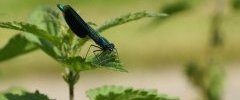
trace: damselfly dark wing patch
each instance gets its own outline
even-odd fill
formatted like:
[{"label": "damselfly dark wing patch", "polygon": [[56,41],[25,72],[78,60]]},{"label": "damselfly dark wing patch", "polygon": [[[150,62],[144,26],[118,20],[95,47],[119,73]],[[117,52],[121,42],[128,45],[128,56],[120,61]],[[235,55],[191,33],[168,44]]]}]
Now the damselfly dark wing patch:
[{"label": "damselfly dark wing patch", "polygon": [[78,36],[82,38],[86,37],[87,35],[88,34],[93,32],[97,32],[91,28],[77,13],[71,6],[67,5],[65,6],[64,7],[64,12],[63,10],[64,16],[64,17],[71,30]]}]

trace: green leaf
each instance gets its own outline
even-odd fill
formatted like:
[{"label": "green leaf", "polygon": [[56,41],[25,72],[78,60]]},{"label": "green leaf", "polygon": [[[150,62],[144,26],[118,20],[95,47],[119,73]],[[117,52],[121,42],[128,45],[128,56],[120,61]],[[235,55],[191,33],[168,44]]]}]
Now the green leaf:
[{"label": "green leaf", "polygon": [[12,37],[9,41],[4,47],[0,49],[0,62],[16,57],[30,52],[38,49],[38,46],[35,44],[28,41],[25,37],[20,34],[15,35],[13,38]]},{"label": "green leaf", "polygon": [[169,14],[171,16],[178,13],[186,10],[190,8],[190,6],[189,1],[185,0],[183,0],[173,3],[168,4],[163,7],[162,6],[161,12],[163,12]]},{"label": "green leaf", "polygon": [[161,7],[159,12],[161,12],[169,14],[169,17],[161,18],[157,18],[153,19],[153,20],[150,24],[149,26],[151,27],[158,26],[155,24],[159,24],[167,19],[168,19],[179,13],[180,13],[189,9],[191,5],[190,6],[190,1],[186,0],[179,0],[179,1],[167,4],[162,7]]},{"label": "green leaf", "polygon": [[13,87],[7,90],[8,91],[0,92],[0,100],[9,100],[5,95],[6,93],[10,94],[21,95],[26,92],[24,89],[17,87]]},{"label": "green leaf", "polygon": [[58,52],[60,52],[56,47],[56,46],[58,43],[57,39],[49,34],[44,30],[39,28],[35,25],[27,23],[21,22],[0,22],[0,27],[5,28],[21,31],[26,32],[28,33],[23,33],[27,40],[28,40],[39,45],[43,50],[44,51],[48,54],[54,58],[57,58],[59,54],[60,55],[62,55]]},{"label": "green leaf", "polygon": [[99,88],[88,90],[86,93],[90,100],[180,100],[174,97],[170,97],[166,95],[162,94],[158,94],[156,90],[149,90],[139,89],[127,88],[120,86],[104,86]]},{"label": "green leaf", "polygon": [[41,94],[37,91],[33,93],[27,93],[29,92],[24,93],[21,95],[9,93],[4,94],[4,97],[8,99],[5,100],[50,100],[46,95],[42,94]]},{"label": "green leaf", "polygon": [[24,32],[27,32],[32,34],[42,39],[44,39],[54,44],[58,44],[56,43],[56,39],[49,34],[44,30],[39,28],[35,25],[27,23],[21,22],[0,22],[0,27],[5,28],[16,30]]},{"label": "green leaf", "polygon": [[[49,44],[46,40],[42,39],[41,40],[33,34],[25,33],[20,33],[24,35],[23,36],[17,35],[13,37],[5,47],[0,50],[0,61],[4,61],[15,57],[21,55],[37,50],[38,47],[39,49],[38,45],[34,45],[34,43],[38,43],[41,48],[50,55],[54,57],[56,56],[54,49],[53,49],[54,47]],[[38,28],[42,29],[47,30],[47,27],[50,27],[50,31],[49,29],[48,32],[49,33],[50,33],[57,28],[57,32],[61,31],[60,30],[59,27],[60,25],[57,25],[57,17],[59,20],[59,14],[53,10],[48,8],[42,7],[39,10],[39,8],[32,13],[30,17],[30,23],[34,24],[39,27]],[[59,26],[58,27],[53,27],[53,28],[50,26],[54,26],[52,24],[55,26]]]},{"label": "green leaf", "polygon": [[73,86],[78,82],[80,77],[80,73],[78,72],[77,72],[70,70],[66,70],[66,71],[62,76],[65,82],[72,86]]},{"label": "green leaf", "polygon": [[41,8],[37,8],[31,15],[29,19],[30,23],[32,23],[36,25],[40,28],[47,31],[49,34],[53,35],[60,34],[61,26],[61,19],[62,21],[60,14],[61,16],[61,14],[54,10],[50,8],[46,7],[39,7]]},{"label": "green leaf", "polygon": [[92,57],[87,57],[89,58],[85,59],[80,56],[73,57],[69,57],[59,58],[58,61],[59,61],[72,70],[76,72],[84,71],[87,70],[91,70],[99,68],[106,68],[111,70],[123,72],[127,72],[127,70],[123,68],[119,59],[116,53],[116,52],[105,51],[100,53],[99,52],[96,56]]},{"label": "green leaf", "polygon": [[203,64],[196,62],[191,62],[186,65],[186,73],[188,77],[190,82],[199,89],[199,90],[203,95],[203,96],[209,100],[221,100],[223,91],[223,87],[224,71],[221,65],[220,65],[211,59],[211,61],[207,61],[207,63]]},{"label": "green leaf", "polygon": [[58,57],[62,56],[62,52],[54,45],[53,45],[50,43],[41,39],[40,42],[41,40],[41,44],[40,48],[47,54],[52,57],[56,60]]},{"label": "green leaf", "polygon": [[40,93],[36,91],[35,93],[26,93],[22,95],[7,94],[5,94],[5,96],[7,99],[8,100],[51,100],[49,99],[48,98],[46,95],[40,94]]},{"label": "green leaf", "polygon": [[77,72],[83,71],[86,70],[96,69],[97,67],[97,66],[90,64],[92,63],[86,62],[85,63],[85,58],[84,60],[81,56],[78,56],[74,57],[68,57],[60,58],[57,60],[64,64],[64,66],[68,67],[69,69],[74,71]]},{"label": "green leaf", "polygon": [[0,95],[0,100],[51,100],[45,95],[38,92],[40,91],[36,91],[33,93],[28,92],[22,89],[16,88],[12,88],[10,89],[5,92],[1,92]]},{"label": "green leaf", "polygon": [[[50,8],[46,7],[42,7],[38,8],[31,14],[29,22],[35,25],[39,28],[44,30],[50,35],[56,38],[61,38],[56,35],[62,34],[62,32],[61,27],[62,27],[60,14],[56,11]],[[58,57],[62,55],[62,54],[59,49],[60,48],[57,48],[56,44],[53,44],[45,39],[40,38],[40,40],[38,37],[30,36],[29,40],[37,38],[40,42],[41,44],[41,49],[46,53],[52,57],[56,59]],[[57,39],[57,43],[59,43],[60,39]],[[26,37],[29,37],[29,34],[27,34]]]},{"label": "green leaf", "polygon": [[97,28],[97,31],[101,32],[110,28],[123,24],[133,21],[134,21],[147,17],[165,17],[168,15],[164,13],[151,12],[149,11],[141,11],[139,12],[131,13],[121,16],[105,22],[104,24],[100,25],[101,26]]},{"label": "green leaf", "polygon": [[93,22],[87,22],[87,24],[93,26],[97,26],[97,24]]},{"label": "green leaf", "polygon": [[90,58],[90,59],[89,63],[90,62],[94,65],[98,66],[102,66],[103,68],[107,68],[113,70],[123,72],[127,72],[127,70],[123,68],[123,67],[118,56],[117,52],[113,51],[103,51],[97,54],[92,58]]},{"label": "green leaf", "polygon": [[235,10],[239,10],[240,8],[240,0],[231,0],[231,4],[233,9]]}]

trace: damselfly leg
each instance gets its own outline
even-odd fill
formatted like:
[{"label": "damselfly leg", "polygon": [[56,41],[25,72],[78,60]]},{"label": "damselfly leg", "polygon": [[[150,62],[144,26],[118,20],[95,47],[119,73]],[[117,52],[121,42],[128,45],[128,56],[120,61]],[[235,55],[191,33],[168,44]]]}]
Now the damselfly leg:
[{"label": "damselfly leg", "polygon": [[[92,47],[98,48],[97,49],[93,51],[93,53],[99,65],[105,65],[103,64],[114,58],[118,57],[118,52],[116,48],[114,48],[111,50],[102,50],[104,49],[100,47],[95,45],[90,45],[90,47],[88,49],[84,59],[86,59],[88,55],[91,50]],[[98,52],[100,53],[97,53]],[[108,57],[105,57],[106,56]]]},{"label": "damselfly leg", "polygon": [[86,57],[87,57],[89,52],[92,47],[95,47],[101,50],[101,47],[91,44],[87,51],[87,52],[84,59],[86,59]]},{"label": "damselfly leg", "polygon": [[99,49],[101,50],[94,50],[93,52],[98,61],[100,61],[100,58],[98,57],[101,57],[102,52],[98,55],[97,56],[96,52],[102,51],[104,50]]},{"label": "damselfly leg", "polygon": [[112,49],[115,50],[115,51],[118,57],[118,52],[116,48]]}]

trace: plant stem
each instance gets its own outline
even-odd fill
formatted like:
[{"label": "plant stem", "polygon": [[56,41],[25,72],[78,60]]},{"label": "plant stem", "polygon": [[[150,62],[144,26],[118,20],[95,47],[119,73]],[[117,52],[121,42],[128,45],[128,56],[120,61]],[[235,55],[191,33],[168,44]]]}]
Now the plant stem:
[{"label": "plant stem", "polygon": [[69,100],[74,100],[74,84],[69,84]]},{"label": "plant stem", "polygon": [[65,82],[67,82],[69,89],[69,100],[74,100],[74,85],[78,82],[79,78],[79,72],[71,71],[73,70],[66,69],[66,72],[63,76],[63,80],[64,78]]}]

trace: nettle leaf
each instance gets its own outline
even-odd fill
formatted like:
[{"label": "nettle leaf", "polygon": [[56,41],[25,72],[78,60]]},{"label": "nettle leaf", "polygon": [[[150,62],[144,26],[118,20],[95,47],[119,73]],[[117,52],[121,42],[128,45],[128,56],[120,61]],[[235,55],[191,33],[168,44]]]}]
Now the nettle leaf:
[{"label": "nettle leaf", "polygon": [[29,19],[30,19],[30,23],[32,23],[36,25],[40,28],[47,31],[48,33],[52,35],[56,35],[60,33],[61,29],[61,19],[62,21],[60,14],[56,11],[50,8],[46,7],[41,7],[37,9],[31,14],[31,15]]},{"label": "nettle leaf", "polygon": [[[9,42],[0,50],[0,61],[4,61],[21,55],[37,50],[39,47],[40,46],[45,51],[50,55],[55,57],[56,56],[54,52],[55,52],[53,48],[55,48],[49,44],[51,43],[47,43],[47,41],[43,39],[40,39],[36,36],[32,34],[21,32],[23,33],[18,34],[11,38]],[[58,14],[51,9],[43,7],[39,8],[41,9],[38,9],[31,14],[30,19],[30,23],[35,24],[37,27],[48,31],[48,33],[52,33],[54,29],[55,34],[60,31],[59,25],[56,23],[60,21],[55,21],[58,20],[60,18]],[[41,43],[39,46],[35,44],[33,43]],[[48,27],[50,28],[47,28]],[[23,35],[20,35],[21,34]]]},{"label": "nettle leaf", "polygon": [[94,26],[98,26],[96,23],[92,22],[87,22],[88,25]]},{"label": "nettle leaf", "polygon": [[240,0],[231,0],[231,5],[234,10],[239,10],[240,8]]},{"label": "nettle leaf", "polygon": [[69,69],[77,72],[78,72],[86,70],[95,69],[98,67],[93,65],[89,62],[86,62],[85,59],[80,56],[75,56],[77,57],[69,57],[59,58],[58,62],[59,61],[65,65],[66,67],[71,68]]},{"label": "nettle leaf", "polygon": [[28,41],[25,37],[20,34],[18,34],[16,35],[10,39],[8,43],[2,48],[0,50],[0,62],[3,61],[10,59],[14,57],[22,55],[28,53],[37,49],[38,47],[37,45]]},{"label": "nettle leaf", "polygon": [[164,13],[160,13],[148,11],[141,11],[139,12],[131,13],[115,18],[111,20],[106,21],[104,24],[100,25],[97,29],[97,31],[101,32],[110,28],[123,24],[133,21],[141,19],[147,17],[165,17],[168,15]]},{"label": "nettle leaf", "polygon": [[150,23],[151,27],[154,26],[156,26],[156,24],[159,24],[167,19],[168,19],[176,15],[177,14],[187,10],[191,8],[190,2],[187,0],[179,0],[179,1],[167,4],[162,7],[161,7],[159,12],[161,12],[169,14],[169,17],[161,18],[156,18]]},{"label": "nettle leaf", "polygon": [[85,59],[80,56],[74,57],[70,57],[60,58],[59,61],[72,70],[76,71],[77,72],[88,70],[91,70],[99,68],[106,68],[111,70],[123,72],[127,72],[127,70],[123,68],[117,55],[116,56],[116,52],[105,51],[105,52],[98,53],[96,56],[92,57],[91,56],[86,59]]},{"label": "nettle leaf", "polygon": [[199,62],[192,61],[186,65],[186,73],[188,77],[190,82],[199,89],[206,98],[210,100],[221,100],[222,97],[224,73],[224,70],[221,65],[218,65],[220,64],[215,62],[217,61],[209,61],[205,64],[197,63]]},{"label": "nettle leaf", "polygon": [[40,93],[39,91],[35,91],[34,93],[28,92],[22,89],[16,88],[12,88],[4,92],[1,92],[0,95],[0,100],[51,100],[48,98],[49,97],[45,95]]},{"label": "nettle leaf", "polygon": [[[60,51],[56,46],[56,43],[58,43],[59,39],[56,38],[59,38],[55,35],[61,34],[61,25],[60,21],[61,21],[59,14],[56,11],[46,7],[41,7],[34,11],[31,15],[29,21],[33,26],[34,24],[34,28],[32,27],[24,30],[28,30],[26,31],[28,32],[24,31],[26,33],[22,33],[30,42],[37,43],[42,50],[49,55],[54,58],[58,58],[57,57],[62,55]],[[30,31],[29,33],[29,29],[32,29],[35,32]],[[34,33],[39,33],[37,34]],[[33,33],[30,33],[31,32]],[[41,35],[38,35],[39,34]]]},{"label": "nettle leaf", "polygon": [[158,94],[156,90],[149,90],[139,89],[127,88],[120,86],[105,86],[98,88],[89,90],[86,92],[88,97],[91,99],[89,100],[179,100],[179,99],[174,97],[170,97],[166,95],[160,94]]},{"label": "nettle leaf", "polygon": [[161,8],[161,12],[167,13],[168,14],[172,16],[173,15],[181,12],[186,10],[190,8],[190,6],[189,1],[185,0],[181,0],[183,1],[180,1],[172,3],[166,5]]},{"label": "nettle leaf", "polygon": [[[62,34],[63,31],[61,27],[63,27],[61,23],[61,19],[62,20],[59,13],[56,11],[47,7],[40,7],[31,14],[30,19],[30,23],[32,23],[41,29],[45,30],[51,36],[56,38],[56,40],[58,44],[61,39],[57,36],[60,34]],[[48,40],[33,36],[28,39],[30,40],[36,38],[40,41],[41,45],[40,46],[42,50],[52,57],[56,59],[58,57],[62,55],[62,54],[56,44],[53,44],[50,42]],[[29,35],[26,36],[29,37]]]},{"label": "nettle leaf", "polygon": [[[60,30],[60,25],[58,20],[60,20],[57,12],[53,12],[55,11],[51,9],[46,7],[41,7],[39,8],[38,8],[30,15],[29,20],[28,22],[35,25],[40,29],[45,30],[47,34],[52,35],[53,35],[57,34]],[[25,34],[25,35],[29,41],[34,42],[42,43],[40,42],[42,41],[47,42],[47,40],[45,39],[41,39],[37,36],[32,34]]]},{"label": "nettle leaf", "polygon": [[0,22],[0,27],[3,28],[11,29],[19,31],[26,32],[33,34],[39,37],[40,38],[47,40],[52,43],[55,44],[56,44],[55,38],[48,34],[48,32],[46,32],[46,31],[39,28],[35,25],[27,23],[21,22],[17,22],[13,21],[15,22]]},{"label": "nettle leaf", "polygon": [[127,72],[127,70],[123,68],[123,64],[122,66],[119,58],[117,52],[113,51],[103,51],[99,53],[94,56],[95,57],[89,58],[92,60],[90,60],[92,64],[98,66],[103,66],[101,67],[117,71],[126,72]]},{"label": "nettle leaf", "polygon": [[4,96],[6,99],[4,100],[50,100],[46,95],[42,94],[41,94],[37,91],[33,93],[27,93],[29,92],[24,93],[21,95],[8,93],[4,94]]},{"label": "nettle leaf", "polygon": [[[49,34],[44,30],[39,28],[35,25],[27,23],[21,22],[0,22],[0,27],[5,28],[16,30],[24,32],[28,32],[24,34],[28,40],[34,43],[35,43],[40,46],[43,50],[44,51],[51,56],[55,58],[56,58],[58,54],[59,56],[59,50],[54,46],[58,44],[56,37],[54,37]],[[39,42],[38,39],[38,38],[40,38]]]}]

